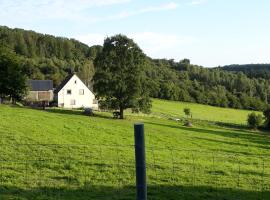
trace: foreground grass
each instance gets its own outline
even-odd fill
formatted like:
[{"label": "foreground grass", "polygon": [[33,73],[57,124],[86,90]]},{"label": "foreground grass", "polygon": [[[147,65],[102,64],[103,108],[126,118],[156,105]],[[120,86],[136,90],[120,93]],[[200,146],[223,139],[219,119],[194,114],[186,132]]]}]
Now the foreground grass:
[{"label": "foreground grass", "polygon": [[[153,114],[149,116],[128,114],[126,120],[114,120],[109,113],[99,113],[94,117],[83,116],[77,111],[66,111],[55,109],[43,111],[7,106],[0,106],[0,147],[0,199],[59,199],[63,200],[96,199],[134,199],[135,191],[133,123],[138,122],[145,122],[147,154],[147,169],[149,189],[149,199],[270,199],[270,166],[269,155],[270,141],[267,135],[241,128],[237,126],[243,124],[249,111],[241,111],[191,104],[154,100],[153,109]],[[167,116],[181,116],[183,107],[190,107],[193,113],[193,117],[201,121],[194,121],[195,126],[191,128],[184,127],[179,123],[169,120]],[[207,120],[222,123],[222,127],[215,123],[206,122],[202,120]]]}]

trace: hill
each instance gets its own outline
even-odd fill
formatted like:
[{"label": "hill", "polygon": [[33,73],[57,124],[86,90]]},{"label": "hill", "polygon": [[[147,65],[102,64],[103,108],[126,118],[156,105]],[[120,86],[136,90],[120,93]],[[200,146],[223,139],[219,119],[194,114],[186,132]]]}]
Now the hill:
[{"label": "hill", "polygon": [[270,79],[270,64],[248,64],[244,65],[232,65],[224,66],[220,69],[233,72],[242,72],[248,76],[248,77],[253,78],[257,78]]},{"label": "hill", "polygon": [[250,112],[251,111],[243,110],[217,107],[199,104],[193,103],[188,103],[173,101],[155,99],[153,102],[153,106],[152,113],[157,116],[172,117],[176,117],[185,118],[184,111],[183,113],[184,108],[190,108],[194,120],[201,120],[209,122],[216,122],[242,126],[240,125],[246,125],[247,116]]},{"label": "hill", "polygon": [[[135,191],[133,123],[140,121],[144,122],[146,135],[147,163],[148,191],[149,199],[186,199],[190,200],[199,199],[213,200],[220,199],[242,199],[249,200],[270,198],[269,137],[259,132],[253,132],[243,127],[248,111],[233,110],[208,106],[158,100],[153,101],[153,113],[149,115],[127,113],[127,120],[113,120],[110,113],[98,113],[93,117],[84,116],[78,111],[51,109],[44,111],[34,110],[26,108],[0,105],[0,135],[1,139],[0,158],[1,177],[0,186],[0,199],[47,199],[72,200],[93,199],[97,200],[114,199],[134,199]],[[180,123],[168,119],[168,117],[182,117],[182,108],[188,106],[193,111],[194,127],[187,128]]]},{"label": "hill", "polygon": [[61,37],[56,37],[51,35],[38,33],[21,29],[12,29],[4,26],[0,26],[0,47],[6,47],[16,52],[21,58],[21,63],[25,68],[25,72],[28,77],[32,79],[52,79],[57,86],[70,72],[78,72],[81,77],[86,83],[90,82],[94,72],[94,68],[92,62],[98,52],[102,48],[99,46],[90,47],[74,39],[70,39]]},{"label": "hill", "polygon": [[[242,73],[227,71],[222,68],[210,69],[191,64],[189,60],[185,59],[178,61],[163,59],[154,59],[145,57],[144,72],[148,79],[148,83],[151,96],[155,98],[180,101],[191,102],[215,106],[254,110],[265,110],[270,102],[270,80],[267,78],[259,78]],[[37,33],[33,31],[28,31],[21,29],[11,29],[7,27],[0,26],[0,50],[5,47],[15,51],[20,58],[25,73],[29,79],[52,79],[56,87],[70,72],[76,72],[86,85],[91,86],[92,81],[96,68],[93,64],[98,53],[102,50],[102,46],[94,46],[90,47],[74,39],[70,39]]]}]

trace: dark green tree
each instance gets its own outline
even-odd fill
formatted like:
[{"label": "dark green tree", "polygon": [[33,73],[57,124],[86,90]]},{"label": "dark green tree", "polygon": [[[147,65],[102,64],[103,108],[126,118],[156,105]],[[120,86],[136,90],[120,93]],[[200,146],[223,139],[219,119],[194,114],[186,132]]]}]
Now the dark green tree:
[{"label": "dark green tree", "polygon": [[265,124],[266,128],[270,129],[270,108],[266,109],[263,113],[265,120]]},{"label": "dark green tree", "polygon": [[262,125],[263,121],[263,118],[261,114],[257,114],[254,112],[253,112],[249,114],[248,117],[247,122],[249,127],[254,128],[252,129],[257,129],[258,127]]},{"label": "dark green tree", "polygon": [[5,97],[10,97],[13,102],[17,101],[15,100],[20,100],[25,95],[27,90],[26,81],[26,76],[24,75],[24,71],[23,67],[21,67],[19,60],[15,53],[9,50],[4,48],[0,48],[0,95],[2,98]]},{"label": "dark green tree", "polygon": [[124,119],[124,109],[130,108],[141,111],[148,111],[151,105],[144,71],[144,67],[146,58],[141,49],[130,39],[123,35],[114,35],[116,36],[109,37],[105,39],[103,48],[101,52],[95,60],[96,72],[94,76],[94,89],[101,101],[111,102],[109,104],[111,109],[119,109],[120,113],[120,118]]},{"label": "dark green tree", "polygon": [[184,108],[184,110],[183,110],[187,118],[191,116],[191,112],[190,108]]},{"label": "dark green tree", "polygon": [[188,59],[184,59],[179,62],[179,66],[178,66],[180,70],[187,70],[189,68],[190,64],[190,60]]}]

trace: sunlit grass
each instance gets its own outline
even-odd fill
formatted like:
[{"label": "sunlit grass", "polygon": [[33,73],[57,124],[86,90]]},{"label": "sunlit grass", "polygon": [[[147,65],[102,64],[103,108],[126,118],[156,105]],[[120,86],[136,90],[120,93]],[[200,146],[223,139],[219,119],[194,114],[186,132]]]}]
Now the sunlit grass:
[{"label": "sunlit grass", "polygon": [[[249,111],[226,109],[208,106],[158,100],[153,100],[153,113],[149,115],[127,113],[125,121],[113,119],[111,113],[98,113],[93,117],[83,116],[80,111],[74,111],[54,109],[44,111],[0,105],[0,136],[1,140],[0,157],[0,199],[59,199],[63,200],[94,199],[134,199],[135,192],[134,143],[133,123],[138,122],[144,122],[145,126],[147,154],[147,170],[149,190],[149,199],[220,199],[269,199],[270,171],[269,151],[270,147],[269,137],[259,132],[253,132],[242,126],[237,126],[244,124]],[[182,123],[168,119],[172,117],[184,118],[183,107],[190,107],[193,114],[193,127],[187,128]]]}]

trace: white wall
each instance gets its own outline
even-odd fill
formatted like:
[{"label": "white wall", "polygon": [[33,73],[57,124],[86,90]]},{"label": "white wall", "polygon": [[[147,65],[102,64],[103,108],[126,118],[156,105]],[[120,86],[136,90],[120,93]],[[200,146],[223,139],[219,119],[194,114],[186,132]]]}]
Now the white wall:
[{"label": "white wall", "polygon": [[[74,75],[58,93],[57,95],[58,101],[58,107],[71,108],[76,108],[87,107],[91,108],[96,109],[98,108],[98,104],[94,104],[95,95],[91,92],[79,78],[75,75]],[[83,95],[79,94],[80,90],[81,90],[85,91]],[[71,105],[73,100],[75,100],[75,105]],[[71,90],[71,94],[67,94],[68,90]]]}]

